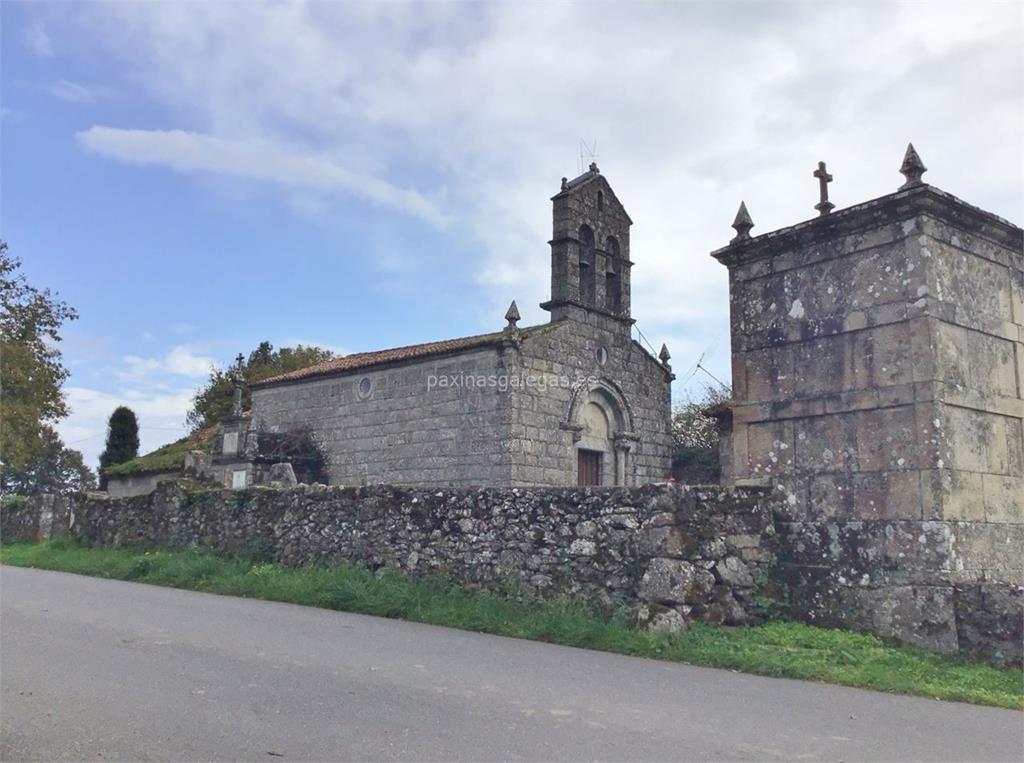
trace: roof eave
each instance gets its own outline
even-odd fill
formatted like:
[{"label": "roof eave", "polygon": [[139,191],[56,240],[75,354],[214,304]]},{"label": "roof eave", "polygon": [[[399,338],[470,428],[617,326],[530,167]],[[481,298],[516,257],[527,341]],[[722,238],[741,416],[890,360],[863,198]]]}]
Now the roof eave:
[{"label": "roof eave", "polygon": [[961,224],[969,222],[984,230],[983,235],[1004,246],[1020,250],[1024,230],[1005,219],[968,203],[953,195],[927,184],[921,184],[786,227],[744,240],[735,242],[711,252],[711,256],[730,268],[749,262],[770,257],[784,249],[812,244],[818,241],[906,219],[922,213]]},{"label": "roof eave", "polygon": [[[375,361],[371,360],[366,363],[346,368],[328,369],[318,372],[296,377],[273,377],[253,383],[249,386],[254,389],[300,383],[332,377],[366,372],[371,369],[379,369],[404,365],[441,357],[452,356],[472,351],[493,347],[498,347],[510,341],[510,337],[503,333],[497,332],[493,334],[480,335],[480,341],[458,347],[441,348],[404,358],[388,358]],[[518,337],[521,341],[553,324],[540,324],[518,330]]]}]

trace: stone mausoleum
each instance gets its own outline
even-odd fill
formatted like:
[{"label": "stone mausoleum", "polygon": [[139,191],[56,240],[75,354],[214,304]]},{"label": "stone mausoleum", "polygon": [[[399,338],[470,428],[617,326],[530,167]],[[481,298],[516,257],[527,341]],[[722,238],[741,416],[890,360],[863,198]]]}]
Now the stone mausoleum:
[{"label": "stone mausoleum", "polygon": [[[552,314],[548,324],[521,328],[515,303],[510,307],[505,328],[493,333],[346,356],[253,384],[250,437],[307,431],[323,450],[331,484],[354,485],[382,483],[427,486],[512,486],[635,485],[667,480],[671,461],[670,416],[672,375],[665,347],[657,359],[631,337],[630,217],[595,164],[589,171],[570,181],[563,179],[560,192],[553,197],[553,233],[551,243],[551,299],[541,306]],[[225,437],[222,458],[246,446],[244,437]],[[231,482],[238,487],[247,480],[242,466]]]},{"label": "stone mausoleum", "polygon": [[819,165],[822,194],[818,218],[751,238],[752,219],[742,205],[730,245],[712,254],[730,270],[733,400],[724,418],[724,483],[736,485],[772,485],[785,497],[778,527],[787,554],[783,566],[804,598],[800,610],[821,621],[857,626],[943,650],[970,647],[966,614],[986,612],[990,632],[1009,634],[1004,652],[1019,656],[1024,553],[1024,245],[1021,228],[923,182],[924,165],[911,145],[901,169],[907,181],[892,194],[833,213],[826,189],[831,176]]}]

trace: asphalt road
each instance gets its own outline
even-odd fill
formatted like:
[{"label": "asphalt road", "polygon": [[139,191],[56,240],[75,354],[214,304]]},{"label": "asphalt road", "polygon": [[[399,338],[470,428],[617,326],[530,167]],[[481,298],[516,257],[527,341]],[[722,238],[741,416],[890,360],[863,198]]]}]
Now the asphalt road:
[{"label": "asphalt road", "polygon": [[239,599],[57,573],[4,567],[0,576],[0,676],[2,727],[0,754],[4,760],[188,759],[277,760],[562,760],[566,759],[751,760],[1022,760],[1022,715],[1014,712],[693,667],[284,604]]}]

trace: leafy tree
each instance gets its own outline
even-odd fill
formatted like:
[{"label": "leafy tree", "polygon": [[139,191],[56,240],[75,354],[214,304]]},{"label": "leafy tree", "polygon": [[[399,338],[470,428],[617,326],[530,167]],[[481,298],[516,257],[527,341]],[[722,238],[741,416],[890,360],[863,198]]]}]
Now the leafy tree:
[{"label": "leafy tree", "polygon": [[318,347],[300,345],[275,350],[270,342],[264,341],[238,364],[228,369],[213,369],[207,382],[194,396],[192,407],[187,414],[186,423],[193,432],[216,423],[229,416],[232,410],[234,390],[234,374],[239,371],[246,385],[243,391],[243,409],[249,408],[251,401],[248,385],[257,381],[320,363],[335,358],[334,353]]},{"label": "leafy tree", "polygon": [[30,285],[21,271],[21,260],[9,255],[6,243],[0,241],[0,388],[3,408],[3,425],[0,429],[0,457],[5,469],[20,471],[39,459],[46,448],[44,440],[48,426],[67,415],[68,411],[61,387],[70,373],[62,364],[61,352],[55,347],[61,339],[60,330],[63,323],[77,318],[77,312],[46,289],[40,290]]},{"label": "leafy tree", "polygon": [[65,495],[95,488],[96,482],[94,474],[85,464],[81,452],[66,447],[52,427],[43,427],[41,434],[41,446],[37,456],[29,463],[17,470],[6,468],[0,476],[0,495],[34,495],[48,493]]},{"label": "leafy tree", "polygon": [[731,393],[728,387],[717,385],[713,387],[706,387],[703,396],[698,399],[687,399],[676,405],[672,414],[673,455],[672,472],[675,479],[686,484],[708,484],[717,483],[720,477],[719,434],[716,420],[709,411],[731,399]]},{"label": "leafy tree", "polygon": [[100,456],[101,480],[101,488],[106,488],[106,480],[103,474],[103,470],[111,466],[129,461],[138,455],[139,444],[139,432],[137,419],[135,413],[130,409],[124,406],[120,406],[110,415],[105,449]]}]

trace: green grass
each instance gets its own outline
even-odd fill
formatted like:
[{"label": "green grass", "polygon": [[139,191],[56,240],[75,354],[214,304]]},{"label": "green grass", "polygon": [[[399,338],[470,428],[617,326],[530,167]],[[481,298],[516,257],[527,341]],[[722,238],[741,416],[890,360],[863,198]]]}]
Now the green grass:
[{"label": "green grass", "polygon": [[107,467],[104,471],[107,475],[127,475],[158,471],[173,470],[183,468],[186,454],[193,450],[209,452],[215,428],[211,427],[187,436],[151,452],[122,463]]},{"label": "green grass", "polygon": [[266,599],[368,614],[619,653],[731,669],[764,675],[814,680],[859,687],[1024,710],[1024,673],[915,649],[890,645],[873,636],[779,621],[744,629],[697,625],[676,636],[656,635],[629,627],[624,612],[608,619],[575,600],[483,591],[470,592],[439,579],[413,581],[393,572],[378,574],[353,566],[292,568],[194,551],[177,552],[85,548],[64,539],[37,544],[8,545],[0,549],[0,560],[5,564],[49,569],[231,595]]}]

